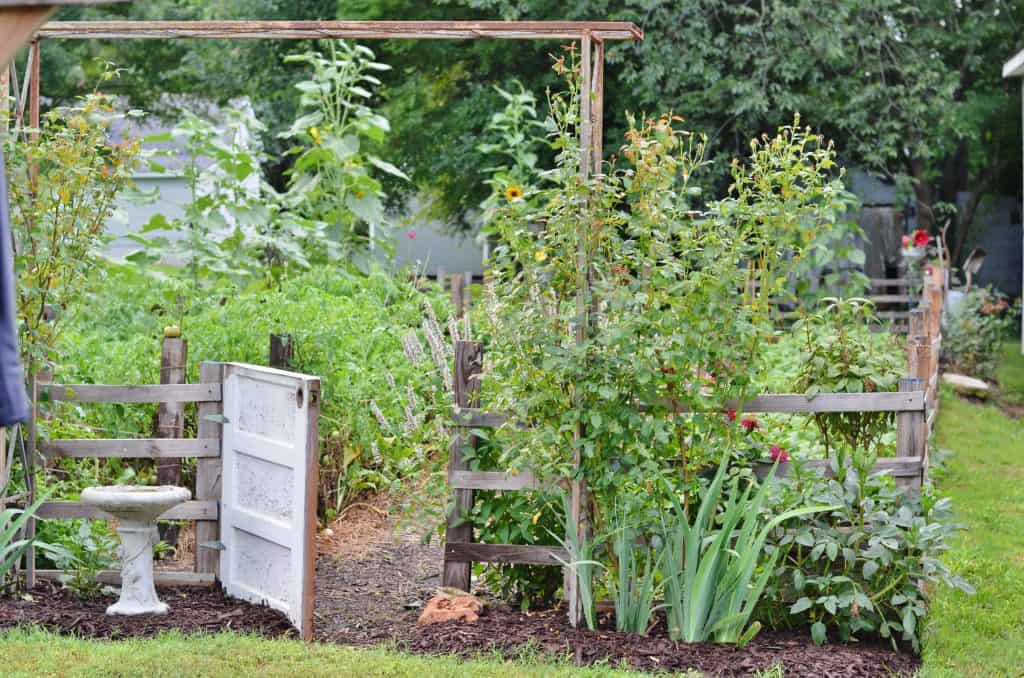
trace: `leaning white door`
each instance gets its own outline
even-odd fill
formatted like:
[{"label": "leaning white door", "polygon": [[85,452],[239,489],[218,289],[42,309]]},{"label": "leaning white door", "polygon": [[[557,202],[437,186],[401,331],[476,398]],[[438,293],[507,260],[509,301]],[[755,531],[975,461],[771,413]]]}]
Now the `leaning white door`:
[{"label": "leaning white door", "polygon": [[224,408],[221,525],[221,578],[226,594],[284,611],[306,640],[312,638],[312,627],[318,457],[318,428],[320,382],[318,378],[253,365],[225,364],[223,398]]}]

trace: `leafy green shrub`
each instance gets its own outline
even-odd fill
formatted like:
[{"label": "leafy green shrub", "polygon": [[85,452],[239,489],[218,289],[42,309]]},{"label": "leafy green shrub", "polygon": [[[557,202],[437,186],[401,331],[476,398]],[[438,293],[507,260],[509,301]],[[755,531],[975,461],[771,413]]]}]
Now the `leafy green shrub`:
[{"label": "leafy green shrub", "polygon": [[[871,303],[864,299],[847,299],[827,298],[824,309],[799,320],[793,328],[804,336],[804,355],[795,380],[795,389],[810,396],[820,393],[865,393],[897,390],[899,378],[905,372],[905,364],[899,352],[881,344],[895,344],[895,338],[889,333],[878,335],[870,330],[874,320]],[[821,434],[827,451],[841,455],[850,450],[863,450],[875,452],[880,439],[891,427],[893,415],[885,412],[853,412],[849,413],[820,413],[814,415],[814,420]]]},{"label": "leafy green shrub", "polygon": [[0,593],[5,589],[13,572],[25,550],[34,543],[41,547],[43,543],[35,539],[18,538],[28,520],[33,516],[48,495],[44,494],[38,498],[34,504],[23,510],[11,508],[0,511]]},{"label": "leafy green shrub", "polygon": [[38,134],[3,134],[3,140],[7,162],[7,176],[0,178],[10,183],[11,235],[13,242],[20,347],[27,375],[34,375],[53,360],[64,318],[59,313],[54,321],[49,321],[47,310],[65,308],[79,297],[80,289],[98,262],[98,247],[103,243],[105,225],[115,210],[118,193],[129,185],[131,173],[137,166],[141,148],[138,138],[112,143],[108,133],[113,122],[129,116],[116,111],[113,100],[96,93],[83,98],[73,106],[56,108],[43,116]]},{"label": "leafy green shrub", "polygon": [[973,289],[954,307],[947,313],[943,334],[943,349],[951,363],[959,370],[984,379],[994,379],[1001,352],[1001,343],[1014,322],[1005,296],[991,287]]},{"label": "leafy green shrub", "polygon": [[663,533],[664,549],[661,555],[664,571],[665,601],[670,638],[687,642],[710,641],[744,645],[762,628],[759,621],[750,621],[772,574],[779,556],[779,551],[765,551],[764,546],[774,528],[785,521],[836,508],[828,505],[802,505],[762,518],[761,513],[776,467],[754,493],[754,483],[747,482],[741,491],[738,479],[734,478],[728,492],[722,493],[730,461],[726,454],[701,502],[695,516],[672,494],[673,515],[663,521],[665,528]]},{"label": "leafy green shrub", "polygon": [[950,522],[950,500],[936,498],[927,487],[919,497],[896,488],[892,478],[871,474],[870,463],[841,469],[841,478],[827,478],[820,472],[804,471],[796,461],[790,483],[777,483],[767,509],[769,515],[807,505],[832,504],[836,509],[786,523],[773,533],[768,546],[781,557],[768,585],[760,617],[773,626],[810,626],[814,640],[822,644],[830,632],[844,641],[868,634],[896,640],[898,636],[918,649],[920,620],[927,613],[927,596],[935,585],[948,585],[973,593],[973,589],[939,560],[957,526]]},{"label": "leafy green shrub", "polygon": [[107,522],[82,520],[82,521],[61,521],[67,531],[45,551],[45,555],[60,569],[70,572],[70,578],[65,581],[65,586],[80,598],[89,599],[98,596],[103,586],[97,578],[101,572],[119,566],[117,557],[119,542],[112,534]]}]

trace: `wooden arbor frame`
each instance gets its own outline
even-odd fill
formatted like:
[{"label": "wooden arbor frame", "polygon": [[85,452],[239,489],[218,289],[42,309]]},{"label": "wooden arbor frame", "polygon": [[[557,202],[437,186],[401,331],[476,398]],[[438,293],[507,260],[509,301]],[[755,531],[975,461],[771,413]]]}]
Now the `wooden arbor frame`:
[{"label": "wooden arbor frame", "polygon": [[[581,49],[580,146],[579,172],[582,181],[600,172],[603,153],[603,118],[605,41],[638,41],[643,39],[643,31],[634,24],[626,22],[527,21],[523,22],[476,21],[214,21],[180,22],[172,21],[112,22],[54,22],[43,25],[33,39],[27,64],[29,127],[39,129],[40,104],[41,42],[48,39],[357,39],[539,40],[579,41]],[[472,542],[472,525],[467,520],[473,499],[472,490],[456,489],[454,507],[448,519],[447,540],[454,542]],[[584,342],[589,326],[589,268],[582,242],[577,247],[578,279],[578,315],[576,341]],[[445,551],[444,584],[468,590],[473,559]],[[580,603],[576,579],[571,568],[566,567],[565,590],[571,624],[575,626],[580,619]],[[572,481],[571,518],[580,530],[588,529],[582,505],[586,489],[580,481]],[[474,406],[479,386],[477,378],[456,396],[456,407]],[[462,470],[462,436],[457,435],[452,446],[450,470],[454,473]],[[0,78],[0,95],[6,103],[6,68]],[[457,359],[456,372],[470,377],[475,370],[461,369]],[[463,362],[473,363],[471,356],[462,355]],[[30,455],[36,454],[32,435]],[[517,562],[513,556],[505,562]]]}]

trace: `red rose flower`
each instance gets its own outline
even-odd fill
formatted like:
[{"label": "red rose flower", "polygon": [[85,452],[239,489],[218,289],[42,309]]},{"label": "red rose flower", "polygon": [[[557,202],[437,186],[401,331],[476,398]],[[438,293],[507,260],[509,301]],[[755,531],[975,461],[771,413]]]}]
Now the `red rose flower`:
[{"label": "red rose flower", "polygon": [[913,243],[915,247],[924,247],[928,246],[931,240],[931,236],[923,229],[918,229],[913,234]]},{"label": "red rose flower", "polygon": [[727,413],[727,417],[730,422],[731,422],[735,421],[737,415],[735,411],[728,411]]},{"label": "red rose flower", "polygon": [[789,461],[789,457],[786,451],[782,448],[777,445],[773,445],[770,449],[770,457],[773,462],[779,461],[780,462],[784,462]]}]

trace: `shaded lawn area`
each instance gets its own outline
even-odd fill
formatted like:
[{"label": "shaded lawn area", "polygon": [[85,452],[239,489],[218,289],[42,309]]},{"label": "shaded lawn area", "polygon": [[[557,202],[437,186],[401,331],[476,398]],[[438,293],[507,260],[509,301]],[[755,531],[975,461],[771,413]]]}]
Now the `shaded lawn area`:
[{"label": "shaded lawn area", "polygon": [[[922,676],[1024,676],[1024,420],[1015,420],[1003,414],[997,406],[975,404],[944,393],[937,429],[937,447],[955,453],[937,480],[939,491],[953,499],[958,518],[969,529],[959,535],[944,560],[978,590],[974,597],[952,590],[942,590],[935,598],[925,638]],[[1000,376],[1003,401],[1024,403],[1024,361],[1018,343],[1007,344]]]},{"label": "shaded lawn area", "polygon": [[110,642],[84,640],[58,636],[41,631],[19,630],[0,637],[0,673],[6,678],[32,678],[48,676],[180,678],[184,676],[292,676],[315,677],[362,676],[468,678],[513,675],[526,678],[541,677],[628,678],[646,675],[599,666],[581,668],[567,661],[556,664],[526,658],[507,664],[499,657],[477,661],[463,661],[447,657],[414,656],[384,649],[368,650],[284,640],[273,640],[227,633],[205,636],[164,635],[155,639]]}]

